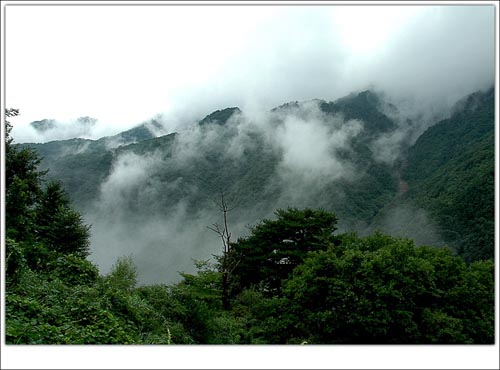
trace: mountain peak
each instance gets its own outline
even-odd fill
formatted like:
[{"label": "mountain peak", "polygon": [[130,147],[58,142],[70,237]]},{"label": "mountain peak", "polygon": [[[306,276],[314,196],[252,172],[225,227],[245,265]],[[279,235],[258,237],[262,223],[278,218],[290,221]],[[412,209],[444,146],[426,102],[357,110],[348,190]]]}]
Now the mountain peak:
[{"label": "mountain peak", "polygon": [[216,123],[220,125],[224,125],[234,113],[241,113],[241,110],[237,107],[229,107],[221,110],[217,110],[211,113],[205,117],[200,121],[199,122],[200,125],[203,125],[212,123]]},{"label": "mountain peak", "polygon": [[465,111],[473,111],[486,102],[493,101],[495,96],[494,87],[490,87],[489,89],[477,91],[473,93],[468,95],[456,102],[452,109],[452,114],[459,114]]},{"label": "mountain peak", "polygon": [[371,90],[364,90],[364,91],[352,93],[342,98],[338,99],[335,103],[346,105],[353,105],[360,106],[362,105],[368,107],[376,107],[380,104],[381,100],[379,95]]},{"label": "mountain peak", "polygon": [[38,132],[44,132],[51,129],[55,128],[57,122],[53,119],[42,119],[44,120],[34,121],[29,124]]},{"label": "mountain peak", "polygon": [[277,112],[285,110],[299,109],[300,108],[300,104],[299,101],[291,101],[286,103],[285,103],[272,109],[271,108],[271,112]]}]

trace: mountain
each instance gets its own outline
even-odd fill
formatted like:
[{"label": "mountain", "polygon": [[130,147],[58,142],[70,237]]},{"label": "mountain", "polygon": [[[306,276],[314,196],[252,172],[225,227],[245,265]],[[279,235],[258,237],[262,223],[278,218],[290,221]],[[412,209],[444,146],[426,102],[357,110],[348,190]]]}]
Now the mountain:
[{"label": "mountain", "polygon": [[403,175],[408,184],[408,197],[418,205],[429,211],[440,227],[441,233],[447,242],[456,246],[460,253],[469,261],[494,257],[494,206],[495,202],[494,187],[495,172],[494,161],[495,156],[494,97],[494,88],[484,92],[476,92],[456,104],[453,114],[447,119],[441,121],[424,132],[408,152],[407,164]]},{"label": "mountain", "polygon": [[[177,270],[191,266],[185,258],[208,258],[220,249],[218,238],[210,238],[206,228],[220,217],[218,205],[222,193],[231,209],[230,220],[233,240],[246,234],[249,224],[272,215],[276,208],[299,207],[322,208],[337,214],[339,231],[355,231],[364,234],[379,230],[414,239],[417,244],[449,245],[470,261],[493,256],[494,150],[493,90],[474,94],[458,103],[450,117],[431,126],[413,143],[400,134],[407,126],[401,126],[402,120],[395,119],[397,108],[372,91],[357,92],[333,102],[319,100],[286,103],[257,118],[249,116],[236,107],[219,110],[175,133],[161,135],[163,127],[142,125],[117,135],[97,140],[76,139],[39,144],[23,144],[34,148],[43,156],[42,167],[50,170],[48,177],[62,181],[73,202],[93,226],[93,252],[97,260],[133,253],[141,271],[147,271],[143,281],[154,282],[175,279]],[[401,137],[395,162],[377,158],[377,151],[390,145],[393,137]],[[166,261],[176,266],[174,270],[161,268]]]},{"label": "mountain", "polygon": [[[315,101],[320,113],[326,116],[324,124],[330,127],[332,133],[338,132],[345,121],[354,120],[363,121],[364,126],[360,133],[349,138],[342,148],[333,148],[335,157],[357,170],[356,179],[346,176],[333,181],[322,179],[325,183],[321,190],[310,187],[310,194],[292,200],[283,189],[283,179],[277,177],[283,155],[282,150],[267,141],[263,132],[255,131],[249,133],[236,161],[226,151],[239,140],[236,124],[232,127],[223,127],[230,117],[243,112],[235,107],[215,111],[198,122],[200,147],[195,148],[201,155],[190,156],[189,163],[180,164],[174,160],[166,160],[159,171],[152,175],[159,180],[158,188],[147,193],[164,193],[166,182],[175,180],[182,183],[174,193],[170,190],[168,200],[158,199],[149,201],[153,209],[159,208],[168,209],[167,205],[175,204],[181,199],[186,200],[191,210],[199,210],[220,188],[233,195],[241,205],[259,205],[267,210],[262,213],[271,212],[274,204],[270,200],[281,199],[283,207],[292,201],[311,203],[334,210],[342,216],[346,224],[368,223],[378,210],[397,191],[390,167],[373,160],[369,146],[370,140],[396,127],[393,121],[376,109],[379,103],[375,93],[361,92],[332,103]],[[42,167],[50,169],[49,176],[62,181],[76,205],[81,208],[89,207],[91,199],[97,199],[100,186],[111,172],[119,157],[131,153],[147,156],[159,151],[164,159],[172,155],[171,151],[181,151],[184,138],[189,138],[189,131],[171,135],[153,138],[149,129],[143,125],[112,137],[103,138],[95,141],[76,139],[39,144],[27,144],[38,150],[43,158]],[[273,109],[270,114],[270,124],[278,126],[283,123],[283,115],[308,120],[308,106],[298,102],[293,106],[289,104]],[[204,149],[206,141],[203,135],[208,135],[203,129],[217,134],[217,140]],[[112,148],[109,143],[132,140],[137,142]],[[184,193],[193,187],[203,189],[203,194],[191,195]],[[293,138],[300,144],[301,138]],[[133,203],[134,196],[128,200]],[[215,128],[210,123],[217,123]]]},{"label": "mountain", "polygon": [[43,120],[31,122],[30,124],[36,131],[40,132],[44,132],[48,130],[54,129],[56,127],[56,123],[55,120],[51,119],[43,119]]},{"label": "mountain", "polygon": [[329,113],[342,113],[346,119],[359,119],[366,122],[371,122],[366,127],[370,135],[378,135],[381,133],[387,133],[397,128],[397,124],[381,111],[383,102],[377,94],[369,90],[359,93],[350,95],[333,102],[324,102],[320,105],[322,110]]},{"label": "mountain", "polygon": [[33,129],[39,133],[45,133],[48,131],[55,131],[60,129],[64,126],[64,130],[68,130],[76,135],[80,136],[84,136],[89,134],[91,129],[96,125],[97,119],[87,116],[77,118],[74,122],[68,122],[64,125],[60,122],[53,119],[45,119],[38,121],[31,122],[30,125]]},{"label": "mountain", "polygon": [[163,126],[155,120],[147,122],[113,136],[104,137],[97,140],[84,139],[78,138],[40,143],[20,144],[24,146],[28,146],[34,148],[42,156],[41,167],[49,170],[48,179],[61,180],[75,205],[81,209],[89,205],[95,198],[101,184],[109,174],[112,165],[113,155],[113,149],[120,146],[154,138],[159,133],[164,133]]},{"label": "mountain", "polygon": [[133,143],[145,140],[151,139],[165,133],[162,124],[157,121],[153,119],[153,120],[139,125],[126,131],[124,131],[116,135],[104,138],[98,140],[103,140],[107,143],[117,142],[123,144]]},{"label": "mountain", "polygon": [[225,124],[232,115],[236,113],[241,113],[241,110],[237,107],[233,107],[229,108],[226,108],[221,110],[217,110],[213,112],[205,117],[200,121],[199,122],[200,125],[203,125],[211,123],[216,123],[220,125],[221,125]]}]

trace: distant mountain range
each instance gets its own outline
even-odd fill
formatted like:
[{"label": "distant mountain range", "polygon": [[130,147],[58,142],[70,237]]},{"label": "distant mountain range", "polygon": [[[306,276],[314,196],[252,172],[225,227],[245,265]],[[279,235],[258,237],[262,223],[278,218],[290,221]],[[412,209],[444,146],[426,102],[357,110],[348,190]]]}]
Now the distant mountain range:
[{"label": "distant mountain range", "polygon": [[[420,243],[448,244],[470,261],[492,257],[494,252],[494,89],[470,95],[457,104],[450,117],[432,125],[415,141],[409,138],[419,124],[403,118],[397,108],[372,91],[355,93],[333,102],[318,100],[286,103],[266,113],[265,122],[247,116],[237,107],[218,110],[178,133],[166,133],[159,122],[152,121],[115,135],[97,140],[73,139],[37,144],[20,144],[36,149],[43,158],[41,166],[50,170],[49,178],[61,181],[78,208],[84,212],[96,214],[115,209],[117,218],[135,219],[139,223],[146,217],[165,217],[182,208],[185,214],[197,217],[211,210],[221,191],[236,208],[232,215],[232,222],[249,223],[268,216],[278,207],[321,207],[337,214],[342,231],[353,230],[364,233],[379,229],[415,238]],[[50,119],[31,123],[41,132],[52,125]],[[384,157],[389,151],[394,155]]]}]

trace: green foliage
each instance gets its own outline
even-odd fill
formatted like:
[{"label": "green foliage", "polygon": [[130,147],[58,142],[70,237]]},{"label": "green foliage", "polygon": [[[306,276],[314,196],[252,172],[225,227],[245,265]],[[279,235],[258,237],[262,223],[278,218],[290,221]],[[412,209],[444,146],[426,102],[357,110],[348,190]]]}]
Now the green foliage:
[{"label": "green foliage", "polygon": [[448,308],[449,311],[454,312],[454,316],[460,318],[464,326],[463,331],[468,337],[472,339],[473,343],[488,344],[494,343],[495,339],[494,331],[495,319],[495,314],[494,310],[495,302],[495,269],[493,260],[478,261],[469,265],[463,275],[462,280],[454,286],[446,293]]},{"label": "green foliage", "polygon": [[223,310],[221,303],[221,277],[215,265],[206,261],[195,261],[198,270],[196,274],[190,274],[182,273],[183,279],[180,283],[169,287],[163,286],[142,287],[138,288],[139,294],[151,304],[159,315],[165,319],[165,325],[169,328],[172,343],[187,344],[192,343],[215,344],[232,344],[245,343],[246,330],[244,318],[235,316],[230,312]]},{"label": "green foliage", "polygon": [[241,113],[241,110],[237,107],[233,107],[231,108],[227,108],[222,110],[218,110],[213,112],[202,119],[199,123],[199,125],[203,125],[211,123],[216,123],[220,125],[221,125],[225,124],[230,117],[234,114],[237,113]]},{"label": "green foliage", "polygon": [[[341,245],[322,251],[312,252],[302,265],[295,270],[292,278],[285,283],[283,309],[290,321],[280,341],[305,340],[312,343],[470,343],[478,341],[492,343],[494,335],[493,274],[493,264],[481,265],[482,281],[476,281],[481,287],[476,290],[475,302],[468,300],[462,295],[468,288],[469,275],[478,268],[472,266],[468,267],[461,258],[452,256],[449,250],[426,247],[416,248],[410,240],[393,238],[377,234],[370,237],[360,238],[350,235],[344,237]],[[473,331],[480,329],[482,340]]]},{"label": "green foliage", "polygon": [[110,286],[119,290],[130,291],[136,287],[137,281],[137,269],[135,265],[131,256],[119,258],[117,262],[113,266],[111,272],[106,276],[106,280]]},{"label": "green foliage", "polygon": [[23,249],[25,258],[28,266],[31,270],[39,272],[44,271],[50,263],[56,260],[60,255],[55,251],[48,248],[45,244],[32,241],[25,241],[20,243]]},{"label": "green foliage", "polygon": [[238,292],[253,285],[261,284],[268,293],[272,295],[280,293],[281,287],[281,282],[286,279],[293,269],[302,263],[308,252],[326,248],[329,244],[334,242],[333,234],[336,229],[337,219],[335,215],[323,210],[301,209],[290,208],[290,209],[276,211],[277,220],[264,220],[258,225],[251,229],[251,236],[239,240],[232,246],[229,258],[235,261],[235,268],[232,274],[233,292]]},{"label": "green foliage", "polygon": [[[176,289],[165,285],[153,285],[149,286],[144,286],[137,288],[137,295],[148,302],[154,313],[150,318],[159,333],[163,333],[167,332],[167,343],[172,344],[191,344],[196,342],[190,335],[183,323],[188,313],[188,308],[183,305],[176,297]],[[155,319],[159,316],[160,320]]]},{"label": "green foliage", "polygon": [[52,223],[55,219],[55,215],[58,211],[60,207],[64,208],[69,206],[69,201],[68,197],[63,188],[61,184],[57,182],[51,181],[46,186],[43,193],[40,195],[37,207],[36,221],[39,228],[43,228]]},{"label": "green foliage", "polygon": [[72,209],[64,190],[58,183],[49,183],[44,189],[42,185],[45,172],[38,170],[40,159],[32,149],[14,147],[9,136],[10,127],[7,127],[6,150],[6,272],[6,342],[27,344],[72,343],[76,344],[91,343],[125,343],[140,342],[142,338],[136,323],[120,316],[116,306],[109,304],[113,295],[100,280],[97,268],[85,258],[88,252],[89,240],[89,227],[83,224],[81,215]]},{"label": "green foliage", "polygon": [[222,311],[220,286],[221,282],[220,273],[216,270],[214,266],[205,261],[201,261],[196,263],[198,270],[198,274],[182,274],[184,279],[172,288],[172,297],[177,303],[175,312],[173,316],[176,320],[180,321],[191,338],[197,343],[210,343],[213,335],[211,323],[214,317]]},{"label": "green foliage", "polygon": [[[50,182],[44,189],[43,183],[46,171],[39,171],[40,159],[36,152],[29,148],[13,146],[9,135],[10,129],[7,123],[6,152],[5,164],[6,168],[6,235],[12,240],[8,244],[18,252],[22,252],[24,260],[29,268],[36,270],[45,268],[50,261],[57,259],[59,255],[74,254],[84,257],[88,254],[89,240],[89,227],[84,224],[81,215],[72,209],[66,194],[59,183]],[[7,277],[15,280],[16,268],[8,271],[13,275]],[[6,111],[7,117],[18,112]]]},{"label": "green foliage", "polygon": [[420,206],[428,210],[441,229],[441,233],[448,243],[454,246],[467,261],[474,261],[494,257],[494,116],[494,89],[473,94],[458,105],[454,114],[449,118],[429,128],[408,152],[408,165],[404,174],[409,186],[408,196]]},{"label": "green foliage", "polygon": [[10,238],[5,238],[5,274],[7,278],[7,283],[13,282],[15,283],[19,277],[19,274],[26,269],[26,265],[27,263],[24,251],[21,245]]},{"label": "green foliage", "polygon": [[99,275],[97,267],[87,260],[72,254],[63,255],[48,263],[46,268],[54,278],[59,279],[67,285],[91,285],[97,282]]},{"label": "green foliage", "polygon": [[56,276],[26,271],[17,285],[9,291],[6,297],[6,343],[41,344],[55,344],[130,343],[133,339],[130,334],[129,325],[106,309],[103,298],[96,286],[78,285],[67,285]]},{"label": "green foliage", "polygon": [[181,273],[183,279],[178,286],[183,295],[188,295],[197,300],[206,302],[211,306],[218,306],[220,302],[220,294],[221,284],[220,273],[216,270],[216,266],[207,261],[195,261],[195,265],[198,271],[194,274]]},{"label": "green foliage", "polygon": [[41,195],[38,202],[35,215],[36,229],[36,233],[37,239],[51,249],[64,254],[75,254],[84,257],[88,255],[90,227],[84,224],[81,215],[70,207],[68,198],[60,183],[50,182]]},{"label": "green foliage", "polygon": [[[8,270],[18,266],[15,280],[9,279],[6,301],[6,343],[52,344],[95,344],[179,344],[202,343],[208,344],[327,343],[494,343],[494,263],[490,260],[466,265],[462,258],[453,256],[449,250],[430,247],[416,247],[409,239],[398,239],[380,234],[362,238],[350,233],[333,238],[336,220],[335,216],[324,211],[290,209],[277,212],[278,221],[265,220],[255,228],[251,238],[260,238],[263,246],[267,234],[269,243],[293,236],[298,244],[313,247],[303,251],[303,259],[281,280],[282,290],[280,295],[271,294],[264,280],[234,294],[231,310],[224,310],[221,304],[221,276],[216,265],[205,261],[196,262],[197,274],[182,273],[182,282],[172,286],[158,285],[138,287],[136,268],[131,257],[120,258],[107,276],[99,277],[95,266],[78,256],[54,254],[39,271],[32,270],[24,257],[28,246],[7,238]],[[297,251],[290,243],[283,243],[292,255]]]},{"label": "green foliage", "polygon": [[119,261],[112,278],[100,278],[97,273],[97,268],[87,261],[76,256],[66,255],[49,264],[46,270],[37,272],[27,269],[23,270],[15,284],[10,286],[6,298],[6,343],[44,344],[171,344],[174,338],[181,340],[187,338],[181,324],[167,320],[162,313],[149,300],[155,299],[163,305],[170,301],[170,296],[163,297],[157,294],[151,294],[147,297],[140,291],[131,287],[130,261],[126,258]]},{"label": "green foliage", "polygon": [[280,310],[282,299],[275,297],[267,297],[262,287],[253,287],[248,289],[244,289],[234,300],[231,312],[244,326],[243,334],[241,337],[241,343],[250,344],[256,344],[279,343],[283,334],[283,330],[286,330],[286,317]]},{"label": "green foliage", "polygon": [[334,102],[321,102],[320,107],[324,112],[333,113],[342,113],[345,117],[346,120],[357,119],[367,122],[371,123],[365,126],[368,136],[376,136],[381,133],[388,132],[396,128],[395,123],[388,117],[379,110],[381,102],[379,97],[371,91],[367,90],[359,93],[350,95]]},{"label": "green foliage", "polygon": [[31,149],[25,148],[20,150],[8,143],[8,137],[5,149],[5,205],[6,213],[10,216],[6,217],[6,233],[17,240],[27,240],[33,232],[34,207],[41,192],[41,185],[45,172],[37,170],[40,162],[38,155]]},{"label": "green foliage", "polygon": [[168,288],[160,285],[135,288],[137,281],[136,267],[131,257],[121,257],[116,263],[109,274],[103,278],[101,286],[101,293],[106,303],[107,309],[122,320],[130,325],[130,333],[134,333],[134,343],[143,344],[185,344],[194,342],[178,318],[179,311],[184,312],[184,307],[182,307]]}]

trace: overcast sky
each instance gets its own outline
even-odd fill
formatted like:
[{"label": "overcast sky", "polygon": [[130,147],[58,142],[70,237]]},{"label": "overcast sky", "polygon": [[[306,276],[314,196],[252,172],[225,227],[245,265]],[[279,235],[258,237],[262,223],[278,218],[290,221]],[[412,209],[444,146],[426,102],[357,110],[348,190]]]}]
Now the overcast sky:
[{"label": "overcast sky", "polygon": [[435,101],[453,101],[465,94],[492,84],[494,79],[494,6],[188,6],[22,6],[8,5],[6,9],[6,106],[20,108],[22,115],[12,120],[19,127],[45,117],[64,121],[84,116],[96,117],[107,133],[117,132],[162,113],[173,121],[200,118],[211,111],[229,106],[239,106],[245,110],[271,108],[287,101],[317,98],[332,100],[357,90],[374,87],[396,96],[410,96]]}]

